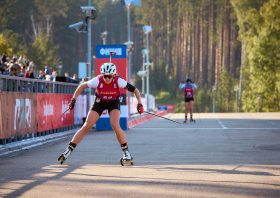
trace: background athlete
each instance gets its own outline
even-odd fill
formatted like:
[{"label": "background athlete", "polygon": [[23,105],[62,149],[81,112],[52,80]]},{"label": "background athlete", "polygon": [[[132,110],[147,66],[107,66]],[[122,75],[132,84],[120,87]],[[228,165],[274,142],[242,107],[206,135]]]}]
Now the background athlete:
[{"label": "background athlete", "polygon": [[193,107],[194,99],[193,95],[194,93],[194,89],[197,89],[197,87],[193,82],[192,84],[192,80],[189,76],[186,80],[186,83],[183,82],[185,81],[181,81],[179,87],[182,91],[184,88],[185,100],[185,119],[184,123],[188,123],[187,122],[188,109],[190,109],[190,121],[193,121]]},{"label": "background athlete", "polygon": [[121,95],[119,89],[123,88],[135,94],[138,101],[137,109],[140,114],[143,113],[143,107],[141,103],[141,97],[138,89],[133,86],[116,74],[116,66],[112,63],[105,63],[100,67],[101,75],[98,76],[78,86],[69,105],[69,109],[71,110],[74,108],[76,100],[83,90],[89,88],[96,88],[95,100],[88,114],[85,122],[82,128],[76,132],[69,145],[66,149],[60,156],[57,160],[61,160],[61,164],[68,158],[74,149],[80,142],[88,131],[92,128],[101,115],[104,110],[107,109],[110,117],[110,123],[116,135],[116,137],[121,146],[123,153],[123,159],[124,163],[133,163],[133,160],[128,150],[128,146],[124,132],[121,128],[119,124],[120,118],[120,101],[119,99]]}]

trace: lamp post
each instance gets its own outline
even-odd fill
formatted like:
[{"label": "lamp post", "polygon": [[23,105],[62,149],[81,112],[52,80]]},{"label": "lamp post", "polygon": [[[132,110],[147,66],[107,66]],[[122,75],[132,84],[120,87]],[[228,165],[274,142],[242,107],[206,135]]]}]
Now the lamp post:
[{"label": "lamp post", "polygon": [[146,63],[147,67],[146,69],[147,71],[147,111],[149,111],[149,65],[152,65],[149,62],[149,35],[148,37],[149,32],[153,31],[152,30],[151,26],[143,26],[142,29],[143,31],[146,35],[146,39],[147,45],[146,43],[147,55]]},{"label": "lamp post", "polygon": [[101,37],[103,41],[103,45],[106,45],[106,42],[108,33],[109,32],[105,31],[101,33]]},{"label": "lamp post", "polygon": [[261,98],[261,95],[257,94],[256,96],[258,97],[258,114],[259,112],[259,103],[261,102],[259,102]]},{"label": "lamp post", "polygon": [[[146,49],[145,49],[141,50],[141,51],[143,59],[143,71],[145,71],[145,58],[148,53],[148,50]],[[143,75],[142,80],[142,93],[145,93],[145,89],[144,85],[145,83],[145,79]]]},{"label": "lamp post", "polygon": [[212,86],[213,96],[213,113],[215,113],[215,93],[216,87],[214,86]]},{"label": "lamp post", "polygon": [[236,93],[236,114],[237,112],[238,107],[237,100],[237,91],[240,89],[238,88],[240,87],[236,86],[235,85],[234,90]]},{"label": "lamp post", "polygon": [[58,65],[59,75],[60,76],[61,76],[61,72],[63,67],[63,65]]}]

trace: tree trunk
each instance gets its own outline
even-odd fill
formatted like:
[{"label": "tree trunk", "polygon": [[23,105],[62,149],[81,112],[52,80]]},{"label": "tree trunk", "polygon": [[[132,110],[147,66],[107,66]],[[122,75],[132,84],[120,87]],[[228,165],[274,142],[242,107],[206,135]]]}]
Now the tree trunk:
[{"label": "tree trunk", "polygon": [[181,76],[180,73],[181,73],[180,70],[181,68],[180,67],[181,63],[180,65],[181,58],[180,56],[181,52],[180,54],[181,50],[181,30],[180,19],[177,19],[177,24],[176,39],[176,54],[177,60],[176,75],[177,79]]},{"label": "tree trunk", "polygon": [[199,16],[199,10],[197,11],[196,20],[196,24],[195,37],[195,64],[196,69],[195,70],[195,75],[193,80],[196,81],[198,80],[199,68],[199,64],[200,60],[199,58],[200,52],[199,54],[200,47],[199,36],[200,30],[199,30],[200,25]]},{"label": "tree trunk", "polygon": [[209,64],[208,71],[208,86],[211,91],[212,87],[213,85],[214,87],[214,82],[213,82],[215,78],[213,78],[214,70],[214,66],[215,54],[214,50],[215,48],[213,40],[214,38],[214,4],[214,0],[212,0],[210,1],[209,10],[209,29],[208,33],[209,35],[209,39],[208,60],[208,66]]},{"label": "tree trunk", "polygon": [[202,88],[203,86],[202,78],[203,72],[203,58],[204,54],[202,53],[204,53],[203,46],[203,7],[202,4],[199,10],[200,10],[200,20],[199,27],[200,25],[199,38],[199,42],[200,40],[199,45],[200,45],[199,49],[200,49],[198,54],[200,54],[199,59],[199,87]]},{"label": "tree trunk", "polygon": [[235,76],[236,60],[236,42],[237,38],[236,29],[236,19],[232,19],[231,22],[231,34],[230,51],[230,75]]},{"label": "tree trunk", "polygon": [[225,20],[224,27],[223,44],[223,61],[222,65],[227,72],[229,73],[229,47],[230,29],[229,11],[228,6],[228,0],[226,0],[224,8],[225,12],[224,14]]},{"label": "tree trunk", "polygon": [[168,59],[167,57],[168,64],[167,79],[169,82],[170,71],[172,67],[172,36],[171,32],[172,28],[171,18],[170,9],[170,0],[166,0],[167,6],[167,53]]}]

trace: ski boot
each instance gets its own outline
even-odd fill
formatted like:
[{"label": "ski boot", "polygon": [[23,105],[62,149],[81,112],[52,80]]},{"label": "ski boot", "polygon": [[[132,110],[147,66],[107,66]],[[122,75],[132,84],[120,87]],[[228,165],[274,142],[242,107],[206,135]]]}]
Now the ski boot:
[{"label": "ski boot", "polygon": [[183,123],[187,123],[187,119],[186,121],[185,119]]},{"label": "ski boot", "polygon": [[66,159],[70,156],[76,145],[73,143],[69,143],[69,145],[61,155],[59,156],[58,160],[58,162],[59,160],[62,165]]},{"label": "ski boot", "polygon": [[125,166],[123,165],[127,163],[131,163],[132,166],[133,164],[133,159],[130,154],[128,150],[124,150],[126,151],[123,151],[123,158],[120,158],[120,162],[122,166]]}]

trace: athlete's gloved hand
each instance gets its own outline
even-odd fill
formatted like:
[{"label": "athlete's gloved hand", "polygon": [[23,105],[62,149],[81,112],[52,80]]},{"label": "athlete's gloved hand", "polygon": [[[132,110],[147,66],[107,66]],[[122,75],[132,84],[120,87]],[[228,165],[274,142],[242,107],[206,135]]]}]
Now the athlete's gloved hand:
[{"label": "athlete's gloved hand", "polygon": [[76,99],[72,98],[71,97],[71,101],[68,105],[68,107],[71,111],[73,109],[75,105]]},{"label": "athlete's gloved hand", "polygon": [[142,114],[144,110],[143,105],[140,103],[138,103],[137,108],[138,113]]}]

